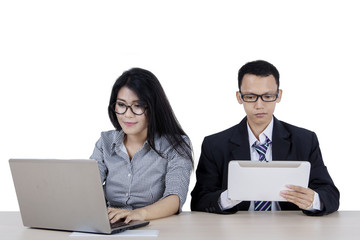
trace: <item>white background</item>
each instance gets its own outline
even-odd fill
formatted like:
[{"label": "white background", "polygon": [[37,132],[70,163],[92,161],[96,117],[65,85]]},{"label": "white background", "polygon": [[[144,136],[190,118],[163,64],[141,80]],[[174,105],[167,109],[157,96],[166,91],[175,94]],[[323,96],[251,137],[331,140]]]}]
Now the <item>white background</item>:
[{"label": "white background", "polygon": [[[359,135],[359,77],[360,33],[359,28],[360,16],[357,1],[228,1],[149,1],[89,1],[64,0],[60,1],[0,1],[0,122],[0,211],[19,210],[8,164],[8,158],[89,158],[101,131],[113,129],[107,115],[107,106],[112,85],[122,72],[132,67],[141,67],[152,71],[159,79],[181,124],[192,140],[196,167],[203,137],[235,125],[245,116],[242,106],[237,103],[235,96],[237,89],[237,71],[246,62],[259,59],[264,59],[274,64],[280,72],[280,87],[284,90],[282,102],[277,105],[275,114],[278,119],[315,131],[318,136],[325,164],[341,193],[341,210],[360,210],[357,197],[359,178],[359,157],[351,150],[357,150]],[[183,210],[190,210],[189,196]],[[195,182],[194,173],[191,179],[190,193]]]}]

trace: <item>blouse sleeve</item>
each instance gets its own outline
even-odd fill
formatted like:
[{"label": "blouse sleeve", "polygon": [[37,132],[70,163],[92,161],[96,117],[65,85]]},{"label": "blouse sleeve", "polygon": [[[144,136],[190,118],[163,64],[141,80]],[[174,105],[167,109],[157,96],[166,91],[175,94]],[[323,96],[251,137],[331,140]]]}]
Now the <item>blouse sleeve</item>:
[{"label": "blouse sleeve", "polygon": [[[168,161],[167,170],[165,178],[165,190],[162,199],[170,195],[177,195],[180,199],[180,203],[179,212],[181,212],[182,207],[186,201],[188,190],[192,168],[192,159],[185,154],[181,155],[173,148],[168,154]],[[187,138],[186,140],[189,144],[190,141]]]},{"label": "blouse sleeve", "polygon": [[96,143],[92,154],[89,159],[93,159],[97,161],[100,173],[102,183],[104,183],[106,181],[107,171],[108,173],[107,167],[104,161],[103,146],[103,140],[101,136],[100,138]]}]

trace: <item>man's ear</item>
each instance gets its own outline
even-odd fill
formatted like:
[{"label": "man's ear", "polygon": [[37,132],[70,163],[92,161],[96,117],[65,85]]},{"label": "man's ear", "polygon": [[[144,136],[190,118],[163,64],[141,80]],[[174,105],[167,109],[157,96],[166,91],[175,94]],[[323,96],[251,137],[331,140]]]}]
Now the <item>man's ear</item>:
[{"label": "man's ear", "polygon": [[241,95],[239,91],[236,92],[236,97],[239,104],[243,104],[243,99],[242,101]]},{"label": "man's ear", "polygon": [[282,96],[282,91],[283,93],[282,89],[279,89],[278,97],[276,101],[278,104],[281,100]]}]

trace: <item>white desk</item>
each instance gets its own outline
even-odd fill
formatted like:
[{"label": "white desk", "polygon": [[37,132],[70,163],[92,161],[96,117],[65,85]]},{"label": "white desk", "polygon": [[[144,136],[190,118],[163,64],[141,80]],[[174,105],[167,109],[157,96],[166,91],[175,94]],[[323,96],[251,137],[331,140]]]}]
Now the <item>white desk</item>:
[{"label": "white desk", "polygon": [[0,212],[0,240],[47,240],[52,239],[56,240],[69,239],[76,240],[91,239],[95,240],[110,239],[129,239],[133,240],[142,239],[204,239],[209,240],[213,239],[220,240],[237,239],[235,240],[252,239],[258,239],[275,240],[284,239],[291,240],[296,239],[307,240],[311,239],[322,240],[320,239],[328,240],[332,239],[341,240],[345,240],[360,239],[360,211],[343,211],[320,217],[311,217],[303,215],[300,211],[291,212],[285,211],[283,212],[241,212],[231,215],[223,215],[195,212],[185,212],[179,215],[151,221],[149,226],[139,229],[154,229],[160,231],[158,237],[145,237],[141,238],[133,237],[111,237],[100,235],[97,237],[69,237],[70,232],[32,229],[23,227],[19,212]]}]

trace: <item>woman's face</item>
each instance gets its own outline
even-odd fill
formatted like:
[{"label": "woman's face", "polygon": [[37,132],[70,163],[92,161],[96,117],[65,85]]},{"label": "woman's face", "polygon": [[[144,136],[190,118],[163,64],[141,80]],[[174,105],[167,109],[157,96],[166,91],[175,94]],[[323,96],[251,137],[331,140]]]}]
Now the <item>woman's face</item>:
[{"label": "woman's face", "polygon": [[[145,107],[139,100],[138,96],[131,90],[125,86],[119,90],[116,101],[115,110],[122,109],[122,110],[116,112],[123,112],[128,105],[128,107],[124,114],[117,114],[117,119],[121,127],[125,134],[129,136],[140,137],[146,139],[147,137],[147,120],[145,114],[145,112],[140,115],[134,114],[134,112],[140,114]],[[132,111],[129,106],[134,110]]]}]

